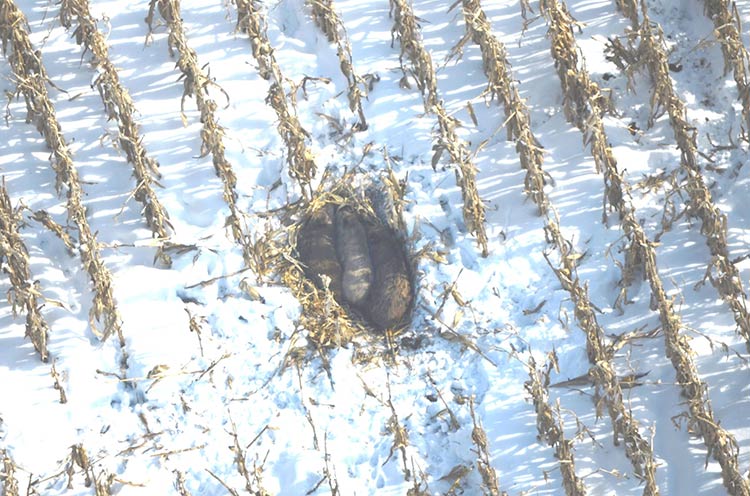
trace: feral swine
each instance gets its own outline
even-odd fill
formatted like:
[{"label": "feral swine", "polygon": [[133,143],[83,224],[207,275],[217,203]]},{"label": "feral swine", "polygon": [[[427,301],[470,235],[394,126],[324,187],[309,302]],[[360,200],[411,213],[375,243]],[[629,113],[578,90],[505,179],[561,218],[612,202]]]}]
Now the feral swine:
[{"label": "feral swine", "polygon": [[370,254],[373,270],[373,279],[364,310],[369,315],[369,319],[380,331],[396,327],[403,323],[412,303],[412,291],[407,260],[402,245],[392,231],[385,226],[369,224],[366,227]]},{"label": "feral swine", "polygon": [[329,288],[337,300],[341,301],[342,289],[342,269],[336,254],[335,241],[334,210],[332,205],[327,205],[311,214],[298,233],[297,242],[297,247],[301,262],[304,264],[307,276],[314,281],[317,286],[324,287],[321,275],[329,276],[330,280]]},{"label": "feral swine", "polygon": [[374,328],[381,331],[398,327],[404,324],[413,302],[412,286],[409,267],[403,244],[392,230],[374,219],[365,219],[354,209],[345,205],[337,208],[330,204],[311,213],[303,223],[297,235],[297,250],[307,276],[320,288],[325,287],[322,276],[330,278],[329,288],[337,301],[361,313]]},{"label": "feral swine", "polygon": [[373,272],[369,251],[367,235],[364,226],[355,211],[349,207],[344,206],[337,209],[335,224],[335,244],[342,271],[342,285],[343,295],[346,301],[355,306],[363,304],[372,284]]}]

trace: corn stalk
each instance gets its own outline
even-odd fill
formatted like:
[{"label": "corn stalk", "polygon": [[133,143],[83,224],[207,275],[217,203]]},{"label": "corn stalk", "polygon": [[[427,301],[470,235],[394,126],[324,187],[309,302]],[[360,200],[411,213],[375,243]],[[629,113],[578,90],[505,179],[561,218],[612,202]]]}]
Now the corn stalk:
[{"label": "corn stalk", "polygon": [[[147,154],[139,128],[135,120],[136,109],[129,92],[121,83],[116,68],[110,60],[105,37],[97,28],[96,22],[91,15],[87,0],[62,0],[59,17],[61,24],[69,31],[75,25],[72,35],[78,44],[93,54],[93,64],[98,73],[94,81],[104,105],[108,119],[117,122],[119,133],[118,141],[133,169],[137,185],[131,195],[143,206],[142,213],[153,236],[163,242],[167,240],[172,227],[169,221],[169,216],[153,189],[161,175],[158,169],[158,162]],[[171,267],[171,258],[164,250],[161,242],[155,257],[165,265]]]},{"label": "corn stalk", "polygon": [[150,0],[148,14],[145,20],[151,33],[153,26],[154,16],[156,9],[169,28],[168,44],[170,56],[177,57],[177,67],[182,74],[181,78],[184,86],[181,106],[183,113],[183,121],[187,121],[184,112],[184,103],[187,98],[194,97],[202,125],[200,158],[205,157],[210,154],[216,175],[222,180],[223,198],[230,212],[225,224],[230,228],[234,240],[242,247],[244,260],[248,266],[252,266],[253,259],[252,255],[253,249],[249,236],[245,233],[245,229],[242,221],[243,215],[236,204],[238,196],[236,190],[237,178],[232,166],[226,158],[224,140],[225,132],[223,127],[219,125],[215,114],[218,107],[216,101],[209,96],[209,88],[218,86],[200,66],[196,52],[189,45],[182,20],[179,0]]},{"label": "corn stalk", "polygon": [[724,60],[725,74],[731,70],[737,87],[738,95],[742,105],[742,113],[744,120],[744,136],[750,131],[750,81],[748,73],[748,65],[750,58],[741,38],[742,28],[739,14],[735,2],[727,0],[704,0],[704,12],[713,22],[715,27],[714,34],[717,40],[721,45]]},{"label": "corn stalk", "polygon": [[278,119],[277,129],[287,148],[288,175],[299,184],[303,192],[309,199],[312,195],[311,181],[316,176],[317,168],[313,154],[306,142],[311,136],[301,125],[297,117],[296,105],[293,99],[288,101],[284,86],[285,78],[276,60],[266,32],[267,24],[258,2],[251,0],[233,0],[238,12],[237,29],[247,34],[250,40],[253,55],[258,63],[260,76],[271,83],[266,101],[274,110]]},{"label": "corn stalk", "polygon": [[[10,63],[17,85],[14,96],[24,96],[27,110],[27,122],[32,123],[43,136],[51,154],[51,165],[56,174],[56,187],[59,195],[65,185],[67,196],[68,217],[77,227],[79,234],[78,250],[85,270],[90,276],[94,294],[89,320],[92,331],[104,341],[113,334],[117,334],[122,352],[120,367],[124,371],[127,367],[127,355],[124,350],[125,344],[120,318],[112,290],[112,275],[101,259],[100,247],[88,223],[83,202],[83,193],[76,168],[56,117],[54,106],[49,98],[46,86],[48,79],[39,54],[32,46],[27,31],[28,27],[25,17],[12,0],[0,0],[0,35],[4,51]],[[103,324],[103,329],[99,329],[96,323]]]},{"label": "corn stalk", "polygon": [[564,78],[568,87],[573,87],[576,95],[586,95],[588,102],[588,111],[584,116],[585,125],[579,126],[589,142],[598,170],[604,171],[605,183],[617,188],[606,191],[610,202],[620,213],[622,227],[629,242],[626,258],[626,271],[632,270],[634,265],[642,266],[649,284],[653,300],[656,304],[665,338],[666,357],[673,363],[678,383],[688,401],[688,414],[691,431],[701,434],[709,454],[713,455],[721,467],[725,485],[731,494],[747,495],[750,487],[747,480],[742,477],[737,463],[738,447],[735,438],[714,420],[706,385],[698,375],[688,337],[680,332],[683,327],[680,316],[674,311],[674,300],[667,298],[658,270],[654,245],[648,238],[636,217],[631,200],[630,187],[617,170],[617,163],[609,146],[601,119],[603,110],[599,102],[603,101],[598,87],[583,69],[579,69],[572,62],[576,49],[575,40],[572,34],[571,19],[564,5],[555,0],[542,0],[542,6],[549,25],[552,36],[552,53],[557,63],[559,58],[565,58],[559,63],[571,69]]},{"label": "corn stalk", "polygon": [[640,39],[639,51],[653,83],[652,104],[652,120],[659,111],[667,110],[677,146],[681,153],[680,167],[686,178],[686,189],[690,199],[687,209],[687,214],[701,221],[701,233],[705,236],[712,258],[706,270],[706,277],[731,309],[736,323],[739,335],[745,340],[747,350],[750,351],[750,316],[748,312],[745,293],[739,271],[730,258],[727,240],[727,218],[718,208],[713,201],[711,193],[705,183],[697,158],[698,154],[695,129],[687,120],[685,105],[676,93],[670,76],[661,28],[650,21],[644,4],[642,4],[643,22],[639,31]]},{"label": "corn stalk", "polygon": [[491,28],[478,0],[463,0],[463,12],[467,33],[466,37],[478,44],[482,53],[484,71],[488,81],[487,93],[504,105],[508,138],[516,140],[516,147],[522,166],[526,172],[525,185],[526,193],[538,207],[541,214],[545,216],[545,231],[547,239],[556,249],[559,255],[559,262],[556,266],[547,258],[562,287],[568,292],[574,304],[574,314],[579,327],[585,332],[587,343],[587,355],[592,366],[588,374],[597,389],[597,394],[606,406],[613,426],[614,444],[618,446],[620,437],[624,441],[626,453],[632,464],[637,477],[644,481],[644,494],[651,495],[659,494],[655,476],[656,467],[651,444],[639,433],[639,424],[623,401],[622,388],[616,374],[612,359],[613,351],[606,345],[604,331],[597,321],[595,312],[589,297],[587,284],[581,282],[577,274],[577,261],[581,256],[573,249],[573,243],[563,237],[556,214],[543,188],[545,184],[545,174],[542,168],[544,158],[542,149],[531,129],[528,109],[519,95],[513,80],[505,48],[492,33]]},{"label": "corn stalk", "polygon": [[362,89],[363,79],[354,72],[351,48],[344,26],[333,5],[333,0],[308,0],[312,10],[313,18],[316,23],[325,34],[330,42],[335,44],[341,70],[347,81],[349,107],[351,111],[357,114],[359,121],[354,127],[354,131],[362,131],[368,128],[362,106],[362,97],[367,95]]},{"label": "corn stalk", "polygon": [[485,227],[486,220],[485,205],[479,195],[476,180],[477,169],[473,161],[474,157],[467,143],[458,137],[456,129],[460,124],[458,120],[448,114],[438,94],[437,80],[431,56],[424,47],[413,10],[406,0],[390,0],[391,11],[394,21],[392,32],[392,40],[398,38],[400,45],[400,62],[404,75],[401,85],[408,85],[407,70],[404,65],[405,58],[411,62],[411,67],[408,71],[413,75],[422,94],[426,112],[434,114],[438,121],[439,132],[433,147],[435,151],[432,162],[434,168],[443,153],[447,151],[451,161],[455,166],[456,181],[461,190],[463,202],[463,218],[469,232],[475,236],[483,257],[488,256],[488,240]]},{"label": "corn stalk", "polygon": [[525,388],[530,395],[537,415],[537,427],[540,438],[555,450],[555,455],[558,460],[566,496],[583,496],[587,494],[587,490],[583,480],[576,475],[572,441],[566,439],[558,405],[556,410],[549,405],[549,375],[555,361],[554,356],[541,371],[537,367],[534,359],[530,357],[528,365],[529,375],[529,380],[525,382]]},{"label": "corn stalk", "polygon": [[18,317],[19,309],[26,312],[26,335],[31,341],[43,362],[48,360],[47,342],[49,330],[49,326],[41,313],[41,305],[39,301],[43,299],[38,282],[34,281],[31,275],[28,251],[18,229],[23,221],[21,214],[22,208],[13,208],[3,179],[0,189],[0,263],[3,271],[9,275],[11,286],[7,294],[8,301],[11,306],[14,317]]}]

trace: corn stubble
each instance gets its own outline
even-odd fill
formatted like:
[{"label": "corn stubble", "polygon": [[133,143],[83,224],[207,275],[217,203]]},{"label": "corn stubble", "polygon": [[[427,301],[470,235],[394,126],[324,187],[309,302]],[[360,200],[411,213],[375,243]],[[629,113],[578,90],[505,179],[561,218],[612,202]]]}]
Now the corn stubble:
[{"label": "corn stubble", "polygon": [[177,58],[177,67],[180,71],[184,89],[181,103],[183,122],[187,123],[184,113],[184,103],[187,98],[194,97],[202,125],[200,158],[211,155],[214,170],[222,182],[223,198],[229,209],[230,213],[226,220],[226,226],[230,229],[233,239],[242,247],[245,263],[252,267],[256,262],[253,256],[254,248],[243,223],[243,215],[236,203],[238,198],[236,189],[237,181],[236,175],[225,155],[225,146],[223,141],[225,134],[224,128],[217,123],[216,112],[219,104],[209,96],[209,89],[214,88],[223,91],[200,66],[196,53],[190,46],[186,37],[180,11],[180,2],[176,0],[150,0],[149,10],[145,20],[149,28],[149,37],[153,29],[154,15],[157,10],[169,28],[168,45],[170,55]]},{"label": "corn stubble", "polygon": [[704,280],[709,280],[719,294],[732,310],[739,334],[745,341],[747,350],[750,351],[750,315],[747,309],[747,302],[739,271],[730,257],[727,239],[727,218],[714,203],[711,193],[706,184],[697,159],[698,153],[695,128],[688,122],[685,105],[676,94],[669,74],[668,61],[661,28],[650,21],[644,4],[642,4],[643,21],[639,30],[640,44],[637,49],[638,57],[637,67],[645,67],[649,74],[653,83],[652,104],[652,122],[659,113],[667,111],[677,146],[681,153],[680,170],[686,178],[685,188],[690,198],[687,209],[687,214],[701,221],[701,233],[705,236],[712,258],[706,269]]},{"label": "corn stubble", "polygon": [[99,72],[93,83],[97,88],[105,108],[108,119],[116,122],[119,130],[119,144],[125,152],[127,159],[132,165],[137,185],[131,195],[143,206],[142,213],[153,236],[160,241],[155,258],[168,267],[171,266],[171,257],[163,248],[173,228],[169,221],[169,216],[153,189],[153,185],[159,185],[157,181],[161,177],[156,160],[147,154],[138,125],[135,120],[136,109],[128,91],[121,83],[116,69],[110,60],[105,37],[97,28],[96,22],[91,15],[87,0],[62,0],[59,18],[62,25],[69,30],[75,25],[72,35],[78,44],[93,55],[93,65]]},{"label": "corn stubble", "polygon": [[[613,351],[607,347],[604,331],[598,323],[595,311],[589,297],[587,284],[581,282],[577,274],[577,262],[581,255],[574,250],[572,242],[564,238],[561,232],[557,215],[544,190],[547,175],[542,169],[544,157],[542,148],[532,132],[528,109],[518,93],[517,87],[513,82],[505,48],[491,32],[491,28],[478,0],[463,0],[462,4],[467,33],[457,49],[470,40],[479,45],[482,53],[484,71],[489,83],[485,92],[504,106],[508,139],[514,139],[522,168],[526,171],[525,184],[526,195],[538,206],[540,215],[545,216],[545,232],[547,239],[557,250],[559,262],[555,265],[545,253],[546,258],[562,287],[570,296],[574,304],[574,315],[579,326],[586,334],[588,359],[592,365],[589,374],[609,414],[612,423],[615,446],[619,444],[620,437],[624,441],[626,454],[632,463],[635,475],[645,482],[645,494],[659,494],[655,478],[655,464],[651,444],[641,436],[638,422],[623,402],[622,388],[612,363]],[[571,482],[566,487],[575,488],[576,484]]]},{"label": "corn stubble", "polygon": [[555,455],[558,460],[566,496],[585,496],[588,492],[583,480],[576,475],[573,453],[573,441],[566,438],[559,409],[553,409],[549,403],[549,374],[556,365],[556,358],[552,355],[542,370],[538,369],[532,357],[528,363],[529,379],[525,384],[525,388],[531,397],[537,416],[537,427],[539,434],[539,439],[545,442],[555,451]]},{"label": "corn stubble", "polygon": [[707,17],[713,21],[715,27],[714,32],[715,38],[721,45],[724,62],[724,68],[725,74],[731,70],[737,87],[738,94],[742,107],[742,114],[744,121],[744,130],[743,135],[746,140],[750,139],[748,135],[750,131],[750,77],[748,73],[750,57],[741,37],[742,27],[738,10],[735,2],[727,0],[704,0],[704,11]]},{"label": "corn stubble", "polygon": [[[54,108],[49,98],[46,86],[48,79],[39,54],[33,48],[29,39],[25,17],[12,0],[0,0],[0,34],[4,51],[11,65],[16,83],[15,97],[24,96],[27,112],[26,121],[34,125],[43,136],[51,152],[50,161],[56,175],[56,187],[59,195],[66,188],[68,217],[76,226],[79,234],[78,249],[83,265],[91,280],[94,296],[89,320],[92,331],[104,341],[114,333],[118,336],[120,347],[124,348],[125,344],[120,318],[112,290],[112,275],[101,259],[100,247],[88,223],[83,202],[83,193],[76,168],[56,117]],[[120,367],[124,371],[127,367],[127,356],[123,350]],[[103,325],[100,330],[96,323]]]},{"label": "corn stubble", "polygon": [[43,298],[38,282],[32,281],[28,251],[18,229],[23,221],[21,213],[22,207],[13,208],[4,181],[0,187],[0,264],[4,272],[8,274],[11,284],[7,294],[8,301],[11,306],[14,317],[17,317],[20,311],[24,311],[26,315],[26,335],[31,341],[40,357],[45,363],[48,359],[47,343],[49,327],[41,312]]},{"label": "corn stubble", "polygon": [[[675,312],[673,299],[667,298],[658,270],[654,245],[647,237],[636,217],[631,201],[630,187],[617,170],[617,163],[609,146],[601,119],[606,107],[602,107],[603,98],[598,87],[578,64],[575,40],[572,30],[573,21],[564,5],[555,0],[544,0],[541,4],[549,25],[552,48],[565,98],[575,101],[577,105],[569,107],[568,119],[581,129],[590,144],[598,171],[603,172],[605,180],[605,199],[619,212],[622,227],[630,244],[627,250],[623,278],[623,291],[634,278],[633,271],[641,266],[649,283],[653,300],[657,307],[665,338],[666,354],[672,363],[677,376],[677,381],[688,401],[690,430],[701,434],[708,451],[721,466],[725,487],[733,494],[747,495],[750,487],[738,468],[738,447],[735,438],[715,421],[707,394],[708,387],[700,378],[694,363],[688,337],[680,332],[683,327],[680,316]],[[679,104],[666,91],[672,84],[662,78],[654,81],[656,88],[652,102],[652,110],[663,106],[674,111],[680,110]],[[680,132],[673,122],[676,138],[688,147],[695,144],[681,132],[688,132],[689,126],[680,126]],[[650,34],[651,25],[646,17],[642,28]],[[666,62],[663,58],[659,66],[666,70]],[[681,148],[685,160],[685,149]],[[642,10],[645,16],[645,3]],[[684,116],[684,108],[680,115]]]},{"label": "corn stubble", "polygon": [[435,151],[432,162],[434,169],[443,152],[448,152],[451,162],[455,167],[456,182],[461,190],[463,202],[463,218],[469,232],[475,236],[483,257],[488,257],[488,238],[486,232],[486,208],[479,194],[476,182],[477,169],[473,161],[474,156],[466,142],[458,137],[456,129],[460,124],[458,120],[448,114],[438,94],[437,81],[432,58],[423,45],[417,21],[410,5],[404,0],[390,0],[391,14],[393,18],[392,39],[398,38],[401,50],[400,60],[404,76],[401,81],[402,86],[409,86],[404,59],[408,59],[411,64],[408,72],[412,74],[423,97],[425,111],[435,115],[438,121],[439,132],[433,147]]},{"label": "corn stubble", "polygon": [[333,0],[307,0],[311,7],[314,20],[327,37],[329,41],[335,45],[341,71],[347,81],[347,94],[350,110],[358,116],[359,122],[354,125],[354,131],[364,131],[368,127],[362,105],[362,98],[367,96],[363,88],[364,80],[354,70],[350,43],[343,24],[334,7]]},{"label": "corn stubble", "polygon": [[266,101],[274,110],[278,119],[277,129],[287,148],[288,175],[298,183],[307,200],[311,200],[313,189],[311,183],[317,172],[317,166],[312,152],[307,144],[310,136],[300,123],[297,117],[296,105],[294,99],[288,99],[284,87],[285,79],[273,53],[273,49],[266,34],[267,24],[259,3],[253,0],[233,0],[238,13],[236,29],[247,34],[250,40],[253,55],[258,64],[260,77],[270,82],[269,92]]}]

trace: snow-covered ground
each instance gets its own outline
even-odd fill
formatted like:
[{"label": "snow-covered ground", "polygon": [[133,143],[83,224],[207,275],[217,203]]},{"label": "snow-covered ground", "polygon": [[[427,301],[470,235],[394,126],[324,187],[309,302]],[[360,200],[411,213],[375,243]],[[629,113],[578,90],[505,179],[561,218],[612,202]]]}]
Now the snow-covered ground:
[{"label": "snow-covered ground", "polygon": [[[168,27],[160,24],[147,44],[149,1],[90,0],[90,8],[108,42],[111,59],[136,106],[145,148],[159,162],[162,178],[156,192],[171,217],[174,242],[192,246],[169,269],[153,266],[155,248],[133,192],[132,169],[116,144],[117,126],[106,118],[88,57],[59,23],[57,1],[19,1],[53,86],[49,90],[82,182],[89,221],[102,247],[103,262],[112,272],[128,357],[128,383],[118,379],[120,348],[114,337],[101,343],[89,325],[92,290],[79,257],[70,255],[57,237],[30,217],[41,208],[65,224],[65,197],[58,197],[43,137],[26,120],[25,102],[12,100],[0,129],[0,169],[13,202],[27,206],[22,234],[30,253],[32,273],[50,302],[41,311],[50,325],[50,363],[42,363],[25,334],[24,318],[14,318],[9,304],[0,305],[0,448],[13,461],[21,494],[89,494],[94,491],[75,456],[74,445],[86,449],[92,476],[106,482],[113,494],[177,494],[214,495],[264,490],[269,494],[483,494],[471,407],[486,433],[491,464],[507,494],[565,494],[553,450],[538,439],[536,416],[524,385],[531,355],[541,364],[553,349],[561,366],[552,383],[579,377],[589,370],[584,335],[576,325],[571,302],[543,255],[550,249],[535,205],[527,199],[515,144],[506,140],[504,109],[481,96],[486,84],[479,47],[467,42],[462,57],[447,59],[466,31],[460,9],[435,0],[413,1],[425,44],[435,63],[440,94],[449,113],[463,123],[458,134],[476,150],[479,193],[486,202],[490,255],[483,259],[462,218],[460,189],[445,155],[434,172],[431,164],[437,120],[426,112],[416,84],[403,88],[398,41],[392,42],[388,1],[338,0],[334,4],[347,30],[357,74],[377,76],[363,108],[370,128],[352,135],[341,134],[331,120],[348,130],[357,118],[349,109],[335,48],[317,27],[304,0],[263,2],[271,45],[284,76],[295,82],[314,77],[297,94],[297,110],[319,168],[338,176],[351,169],[376,181],[386,169],[386,155],[397,178],[407,180],[405,218],[412,251],[439,250],[446,263],[424,256],[417,261],[417,305],[394,362],[377,334],[289,365],[288,355],[304,344],[305,329],[298,326],[301,307],[288,288],[245,271],[242,253],[224,224],[228,211],[210,156],[201,157],[200,114],[188,97],[181,117],[182,80],[167,47]],[[624,398],[654,448],[659,488],[664,495],[725,494],[720,469],[680,415],[687,410],[659,332],[659,314],[651,309],[649,284],[638,277],[627,293],[633,302],[616,309],[624,241],[616,215],[602,223],[603,181],[579,130],[567,122],[543,16],[524,27],[520,1],[482,1],[495,35],[505,44],[518,88],[531,113],[532,129],[545,150],[544,168],[552,178],[547,193],[559,215],[562,232],[582,254],[579,269],[608,337],[641,330],[615,357],[618,375],[649,372]],[[182,1],[182,15],[189,43],[222,92],[211,86],[228,159],[237,175],[238,206],[257,236],[274,217],[266,214],[301,198],[291,185],[275,112],[265,101],[270,83],[260,77],[247,35],[236,31],[236,6],[217,1]],[[697,133],[705,179],[727,220],[730,255],[743,257],[750,238],[750,217],[742,206],[750,191],[747,144],[738,140],[741,108],[731,73],[724,74],[721,52],[699,0],[650,0],[651,20],[660,23],[682,71],[670,73]],[[656,245],[660,274],[690,337],[698,372],[707,385],[715,418],[736,438],[744,476],[750,463],[750,423],[745,409],[750,382],[745,345],[736,334],[731,311],[708,282],[701,285],[711,255],[696,221],[682,216]],[[649,189],[639,187],[644,178],[677,170],[680,158],[666,114],[649,129],[650,83],[645,73],[635,76],[635,92],[627,92],[627,79],[604,57],[606,38],[624,35],[629,24],[610,0],[569,0],[569,11],[581,23],[575,34],[588,72],[609,93],[618,112],[605,118],[606,131],[621,169],[633,188],[637,217],[652,240],[660,231],[668,183]],[[621,446],[613,445],[610,418],[598,417],[591,386],[550,387],[573,444],[576,470],[592,494],[640,494],[643,490]],[[5,94],[15,90],[11,67],[4,58],[0,83]],[[750,22],[750,1],[737,1],[744,23]],[[750,261],[738,261],[744,283],[748,280]],[[67,403],[54,387],[53,366]],[[6,277],[0,279],[0,293],[11,288]]]}]

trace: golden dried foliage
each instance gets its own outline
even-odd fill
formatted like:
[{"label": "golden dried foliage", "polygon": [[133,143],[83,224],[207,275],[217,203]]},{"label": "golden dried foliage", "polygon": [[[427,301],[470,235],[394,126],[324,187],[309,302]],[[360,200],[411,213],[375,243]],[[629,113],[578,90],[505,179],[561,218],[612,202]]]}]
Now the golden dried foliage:
[{"label": "golden dried foliage", "polygon": [[555,450],[555,455],[558,460],[564,489],[567,496],[583,496],[587,494],[587,490],[581,478],[576,475],[572,440],[566,439],[559,410],[557,412],[549,405],[549,375],[555,360],[554,356],[541,371],[536,367],[535,360],[531,357],[528,364],[529,380],[524,383],[526,391],[530,394],[537,416],[537,427],[540,438]]},{"label": "golden dried foliage", "polygon": [[310,135],[301,125],[297,117],[296,105],[293,100],[288,100],[284,88],[285,78],[273,54],[273,49],[266,34],[267,24],[260,7],[255,0],[233,0],[238,12],[237,30],[246,33],[250,39],[253,55],[259,65],[259,75],[271,83],[266,101],[274,110],[278,119],[277,129],[287,148],[288,173],[291,178],[299,183],[303,193],[309,199],[312,193],[311,181],[316,176],[317,168],[313,154],[307,144]]},{"label": "golden dried foliage", "polygon": [[40,291],[39,282],[32,281],[28,251],[19,231],[19,227],[23,221],[21,214],[22,208],[13,208],[3,179],[0,189],[0,266],[4,272],[8,274],[11,284],[7,294],[8,301],[12,308],[13,316],[17,317],[21,310],[26,313],[26,335],[31,341],[42,360],[46,362],[48,358],[47,343],[49,327],[41,312],[41,302],[44,298]]},{"label": "golden dried foliage", "polygon": [[616,5],[618,10],[626,17],[631,20],[633,27],[637,27],[639,25],[638,14],[638,7],[637,0],[615,0]]},{"label": "golden dried foliage", "polygon": [[75,243],[73,239],[65,228],[56,222],[52,218],[46,210],[40,210],[32,213],[32,218],[43,225],[57,236],[62,241],[70,255],[74,256],[76,251],[75,247]]},{"label": "golden dried foliage", "polygon": [[496,98],[503,104],[508,140],[514,140],[521,164],[526,173],[524,185],[526,192],[538,207],[540,215],[546,215],[549,207],[549,202],[544,192],[546,177],[541,167],[544,159],[542,147],[532,133],[528,109],[518,93],[517,87],[513,82],[505,48],[491,32],[491,27],[478,0],[463,0],[463,13],[467,32],[466,37],[459,43],[463,45],[469,38],[481,48],[483,67],[488,83],[485,93],[490,95],[491,100]]},{"label": "golden dried foliage", "polygon": [[704,0],[704,10],[706,14],[715,24],[714,34],[717,40],[721,45],[726,74],[731,69],[737,87],[738,95],[742,105],[742,115],[744,119],[744,134],[746,138],[750,130],[750,76],[748,72],[748,65],[750,61],[750,57],[741,37],[742,29],[739,13],[735,2],[727,0]]},{"label": "golden dried foliage", "polygon": [[[571,19],[565,7],[556,0],[544,0],[542,4],[550,27],[552,54],[558,67],[566,67],[566,73],[559,76],[566,96],[568,87],[574,87],[573,95],[583,95],[588,101],[580,107],[585,114],[575,114],[571,120],[577,124],[590,144],[598,170],[604,173],[607,200],[620,214],[621,224],[629,243],[623,277],[624,282],[631,281],[635,263],[642,267],[651,289],[651,293],[658,309],[666,344],[666,353],[672,364],[683,392],[688,399],[691,427],[702,435],[708,451],[720,463],[725,485],[732,494],[748,494],[748,481],[741,476],[738,468],[736,442],[730,434],[714,421],[707,393],[707,386],[698,376],[688,339],[681,331],[682,325],[679,315],[675,312],[673,300],[667,298],[658,270],[654,245],[648,238],[636,217],[631,201],[630,187],[617,170],[617,163],[609,146],[601,119],[603,113],[601,93],[584,69],[578,69],[575,40],[572,34]],[[684,108],[671,91],[666,58],[656,56],[657,43],[654,38],[644,39],[641,33],[641,44],[646,53],[653,52],[646,63],[663,72],[659,78],[652,78],[656,85],[651,109],[665,108],[675,117],[673,127],[685,162],[696,164],[690,149],[695,150],[695,141],[686,134],[691,128],[684,119]],[[643,6],[644,22],[640,30],[651,34],[652,27]],[[683,164],[688,169],[699,174],[696,168]],[[595,371],[594,377],[606,371],[601,369]]]},{"label": "golden dried foliage", "polygon": [[354,131],[362,131],[368,128],[362,106],[362,98],[367,96],[363,88],[363,79],[354,72],[351,48],[344,26],[333,5],[333,0],[309,0],[315,22],[326,35],[329,41],[335,44],[339,61],[340,68],[347,81],[348,90],[347,94],[350,110],[358,115],[359,121],[354,127]]},{"label": "golden dried foliage", "polygon": [[[641,63],[647,66],[654,88],[652,99],[652,116],[659,110],[667,110],[677,145],[681,153],[681,168],[687,176],[687,188],[690,198],[688,213],[702,220],[701,231],[706,237],[713,259],[707,270],[707,276],[732,309],[740,332],[750,348],[750,320],[747,315],[745,300],[737,269],[729,259],[726,238],[726,218],[713,203],[697,162],[697,148],[694,128],[688,123],[684,104],[676,94],[671,81],[661,28],[650,21],[645,2],[641,2],[642,23],[639,31]],[[698,376],[687,337],[680,333],[681,323],[679,316],[674,313],[674,302],[667,298],[659,278],[653,249],[640,230],[636,243],[640,246],[647,277],[651,286],[652,295],[658,306],[666,342],[667,356],[672,362],[677,374],[677,381],[688,400],[690,427],[701,435],[708,451],[721,467],[724,484],[731,495],[750,495],[750,482],[743,476],[738,464],[738,446],[734,437],[715,420],[707,392],[708,387]],[[718,272],[716,280],[711,275],[712,269]]]},{"label": "golden dried foliage", "polygon": [[20,492],[18,482],[15,473],[17,468],[13,460],[10,456],[7,451],[3,449],[4,450],[0,450],[0,454],[2,458],[2,472],[0,472],[0,488],[4,496],[19,496]]},{"label": "golden dried foliage", "polygon": [[400,45],[400,60],[404,76],[401,84],[408,86],[408,78],[404,63],[405,58],[412,62],[409,71],[413,75],[422,94],[425,110],[437,116],[439,131],[433,147],[434,151],[433,162],[433,169],[443,153],[447,151],[451,161],[455,168],[456,182],[461,190],[463,202],[463,218],[469,232],[475,236],[483,257],[488,256],[488,238],[486,232],[486,207],[479,195],[476,179],[477,169],[474,163],[474,157],[467,143],[457,135],[456,130],[460,125],[458,120],[449,115],[438,95],[437,79],[433,65],[432,58],[423,45],[416,18],[410,5],[404,0],[390,0],[391,12],[394,22],[391,32],[393,41],[398,38]]},{"label": "golden dried foliage", "polygon": [[[142,213],[154,237],[165,242],[173,228],[169,221],[169,216],[153,189],[161,175],[158,169],[158,162],[147,154],[135,117],[136,109],[129,92],[121,83],[116,68],[110,60],[105,37],[97,28],[96,22],[89,11],[88,0],[62,0],[59,17],[61,24],[69,31],[76,24],[72,35],[78,44],[93,55],[93,64],[99,72],[94,82],[103,102],[108,119],[116,122],[119,130],[119,144],[125,152],[127,159],[132,165],[137,185],[131,195],[143,206]],[[171,266],[171,258],[160,243],[157,249],[156,259],[160,260],[165,266]]]},{"label": "golden dried foliage", "polygon": [[[545,174],[542,168],[544,158],[542,149],[531,130],[529,113],[513,82],[505,48],[491,32],[491,28],[478,0],[463,0],[463,10],[467,33],[463,43],[469,38],[480,46],[483,55],[484,71],[489,81],[487,92],[504,104],[509,139],[515,139],[521,165],[526,171],[526,193],[539,208],[540,213],[546,217],[545,230],[547,241],[557,249],[559,262],[555,264],[545,255],[560,284],[569,294],[574,304],[574,313],[577,323],[586,335],[588,359],[592,365],[590,374],[599,395],[606,406],[612,423],[615,445],[622,438],[636,475],[645,481],[645,494],[658,494],[655,476],[655,464],[651,444],[639,433],[639,424],[622,400],[622,388],[612,365],[612,350],[605,345],[604,331],[597,321],[596,314],[589,298],[587,285],[581,282],[577,274],[577,264],[582,254],[575,251],[572,243],[562,235],[557,216],[543,188],[545,184]],[[618,173],[615,180],[622,182]]]},{"label": "golden dried foliage", "polygon": [[486,433],[477,417],[474,406],[474,401],[471,397],[469,401],[471,415],[473,426],[471,437],[473,442],[476,447],[478,456],[477,465],[478,470],[481,476],[485,493],[490,496],[507,496],[506,492],[500,490],[497,474],[491,464],[489,445]]},{"label": "golden dried foliage", "polygon": [[[92,281],[94,296],[89,318],[92,331],[103,340],[116,333],[122,348],[125,343],[119,315],[113,294],[111,273],[101,260],[100,247],[88,223],[83,202],[83,192],[71,154],[64,138],[46,87],[48,79],[39,54],[33,48],[29,39],[25,17],[12,0],[0,0],[0,36],[4,51],[10,63],[17,86],[15,95],[24,97],[27,109],[27,122],[32,123],[44,137],[51,154],[51,164],[56,174],[56,186],[59,194],[65,185],[69,219],[76,225],[79,232],[79,252],[84,268]],[[123,352],[121,368],[126,368],[126,356]],[[99,330],[97,323],[102,324],[103,328]]]},{"label": "golden dried foliage", "polygon": [[236,190],[237,178],[232,166],[226,158],[224,141],[225,131],[218,123],[216,113],[218,106],[215,100],[211,98],[208,91],[212,87],[219,88],[199,64],[197,54],[190,46],[186,37],[181,15],[179,0],[151,0],[146,21],[151,32],[156,9],[169,28],[168,44],[170,55],[177,57],[177,67],[182,74],[181,78],[184,88],[181,105],[184,113],[184,103],[187,98],[194,96],[202,125],[200,158],[211,155],[215,172],[222,182],[223,188],[223,198],[230,211],[225,223],[230,229],[234,240],[241,246],[246,264],[252,266],[252,253],[253,248],[243,222],[243,215],[236,204],[238,196]]},{"label": "golden dried foliage", "polygon": [[750,352],[750,315],[747,309],[746,297],[738,269],[730,258],[727,239],[727,218],[715,204],[705,181],[697,159],[698,153],[695,128],[688,122],[685,105],[676,93],[669,72],[668,61],[661,28],[650,21],[644,3],[642,13],[644,19],[640,29],[639,64],[645,65],[653,82],[652,105],[652,120],[659,111],[667,110],[677,146],[681,153],[681,170],[686,177],[686,189],[690,199],[687,210],[688,215],[701,220],[701,233],[705,236],[712,258],[706,270],[706,277],[732,310],[739,333],[744,339]]}]

